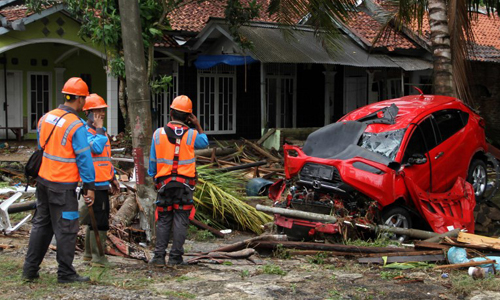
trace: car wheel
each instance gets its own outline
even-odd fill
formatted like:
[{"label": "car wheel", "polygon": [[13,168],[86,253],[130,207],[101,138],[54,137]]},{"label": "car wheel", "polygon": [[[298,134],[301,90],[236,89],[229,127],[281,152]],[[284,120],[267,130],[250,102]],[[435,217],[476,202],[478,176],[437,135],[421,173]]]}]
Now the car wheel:
[{"label": "car wheel", "polygon": [[487,170],[486,163],[478,159],[474,159],[471,163],[469,168],[467,181],[473,185],[475,196],[477,202],[481,201],[484,196],[486,190],[487,182]]},{"label": "car wheel", "polygon": [[[406,229],[410,229],[412,226],[412,222],[410,214],[406,208],[400,207],[393,207],[388,209],[382,213],[382,224],[391,227],[397,227]],[[395,240],[402,243],[403,241],[407,239],[407,235],[399,235],[392,233],[386,233],[386,237],[391,238],[389,239]]]}]

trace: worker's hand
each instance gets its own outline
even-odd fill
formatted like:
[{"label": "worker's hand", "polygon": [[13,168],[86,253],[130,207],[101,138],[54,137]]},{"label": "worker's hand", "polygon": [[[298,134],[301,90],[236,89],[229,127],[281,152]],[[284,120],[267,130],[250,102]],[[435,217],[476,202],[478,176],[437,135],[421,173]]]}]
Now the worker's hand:
[{"label": "worker's hand", "polygon": [[111,193],[114,195],[118,194],[120,191],[120,185],[116,178],[111,182]]},{"label": "worker's hand", "polygon": [[194,114],[191,113],[188,117],[188,121],[194,125],[196,129],[199,133],[203,133],[203,129],[202,129],[200,124],[197,118]]},{"label": "worker's hand", "polygon": [[200,124],[199,123],[199,122],[197,118],[194,114],[191,113],[188,117],[188,121],[194,125]]},{"label": "worker's hand", "polygon": [[94,202],[95,197],[95,193],[94,190],[87,190],[85,194],[83,195],[85,203],[88,205],[86,206],[92,206]]},{"label": "worker's hand", "polygon": [[93,125],[97,128],[101,128],[103,127],[103,123],[104,121],[102,115],[98,114],[94,114],[94,120]]}]

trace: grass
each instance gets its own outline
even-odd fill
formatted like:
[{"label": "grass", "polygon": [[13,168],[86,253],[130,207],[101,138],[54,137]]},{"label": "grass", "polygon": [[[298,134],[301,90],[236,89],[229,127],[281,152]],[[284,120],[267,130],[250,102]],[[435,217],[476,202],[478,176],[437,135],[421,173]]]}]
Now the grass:
[{"label": "grass", "polygon": [[267,264],[262,267],[262,272],[266,274],[277,275],[284,276],[288,273],[282,269],[280,268],[282,267],[272,264]]},{"label": "grass", "polygon": [[327,259],[327,254],[322,252],[320,252],[315,255],[311,257],[307,257],[307,261],[312,264],[314,264],[323,265],[325,262],[326,257]]},{"label": "grass", "polygon": [[290,259],[291,257],[289,250],[286,249],[282,244],[278,244],[276,248],[272,253],[274,257],[282,259]]},{"label": "grass", "polygon": [[248,270],[242,270],[240,274],[241,278],[244,279],[250,276],[250,271]]},{"label": "grass", "polygon": [[385,280],[391,280],[398,276],[399,276],[403,273],[400,271],[380,271],[380,277]]},{"label": "grass", "polygon": [[193,278],[183,275],[177,278],[176,279],[177,282],[182,282],[187,281],[193,279]]},{"label": "grass", "polygon": [[158,293],[159,293],[166,296],[170,296],[183,299],[195,299],[196,297],[197,296],[188,292],[170,291],[158,291]]},{"label": "grass", "polygon": [[463,296],[469,295],[472,291],[477,290],[500,291],[500,278],[490,277],[483,279],[475,280],[467,274],[462,271],[459,272],[461,273],[455,272],[450,277],[452,286],[451,291],[455,294]]},{"label": "grass", "polygon": [[382,235],[377,238],[373,240],[372,239],[364,240],[359,239],[355,240],[348,240],[344,241],[344,244],[348,245],[364,247],[387,247],[391,245],[395,245],[397,246],[401,245],[397,242],[393,240],[391,240],[386,237]]}]

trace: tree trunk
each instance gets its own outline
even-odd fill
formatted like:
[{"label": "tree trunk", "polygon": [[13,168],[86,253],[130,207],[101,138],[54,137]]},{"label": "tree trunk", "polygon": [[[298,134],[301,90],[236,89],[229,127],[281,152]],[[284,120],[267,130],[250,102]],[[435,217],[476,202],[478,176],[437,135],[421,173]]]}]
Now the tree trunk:
[{"label": "tree trunk", "polygon": [[155,194],[153,188],[152,180],[145,181],[145,173],[144,164],[149,162],[150,141],[152,134],[150,99],[148,84],[143,40],[138,1],[123,0],[119,0],[120,13],[126,75],[127,85],[127,98],[129,122],[131,127],[132,143],[134,149],[135,157],[137,185],[137,194],[139,202],[144,209],[144,213],[141,216],[141,226],[146,232],[148,240],[152,240],[154,236],[155,223],[154,214],[154,208]]},{"label": "tree trunk", "polygon": [[433,57],[434,73],[434,94],[452,96],[456,97],[456,89],[453,78],[452,58],[450,42],[450,34],[448,25],[447,4],[445,0],[428,0],[429,14],[429,21],[431,33],[431,40]]},{"label": "tree trunk", "polygon": [[129,128],[128,111],[127,106],[126,93],[125,95],[126,87],[126,82],[124,78],[123,77],[119,77],[119,107],[125,122],[125,128]]}]

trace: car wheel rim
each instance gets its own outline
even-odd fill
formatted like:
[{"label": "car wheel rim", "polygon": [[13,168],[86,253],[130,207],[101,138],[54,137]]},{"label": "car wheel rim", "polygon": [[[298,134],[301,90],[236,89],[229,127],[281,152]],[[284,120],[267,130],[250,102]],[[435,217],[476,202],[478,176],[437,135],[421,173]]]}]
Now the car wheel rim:
[{"label": "car wheel rim", "polygon": [[[408,220],[404,215],[400,214],[395,214],[391,216],[385,221],[385,225],[391,227],[395,227],[407,229],[409,228],[409,224]],[[390,234],[387,236],[391,239],[397,240],[401,243],[406,239],[406,235],[402,235]]]},{"label": "car wheel rim", "polygon": [[486,185],[486,171],[482,165],[477,165],[472,174],[474,193],[475,191],[475,196],[478,197],[482,195],[484,193]]}]

